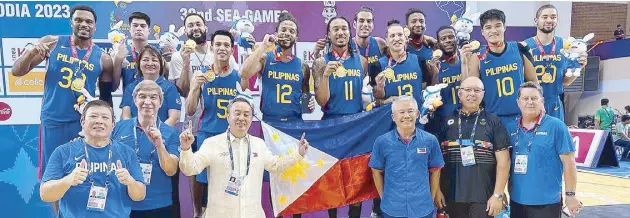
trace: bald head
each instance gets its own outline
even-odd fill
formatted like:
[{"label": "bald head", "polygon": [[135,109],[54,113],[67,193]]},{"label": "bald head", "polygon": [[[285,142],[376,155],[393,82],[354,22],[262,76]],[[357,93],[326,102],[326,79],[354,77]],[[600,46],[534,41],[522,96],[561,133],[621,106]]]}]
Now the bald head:
[{"label": "bald head", "polygon": [[469,77],[462,81],[460,87],[461,88],[477,88],[484,89],[484,86],[482,81],[477,77]]},{"label": "bald head", "polygon": [[468,111],[476,111],[479,107],[484,96],[484,86],[482,81],[477,77],[469,77],[463,81],[462,80],[458,93],[459,99],[462,105],[462,108]]}]

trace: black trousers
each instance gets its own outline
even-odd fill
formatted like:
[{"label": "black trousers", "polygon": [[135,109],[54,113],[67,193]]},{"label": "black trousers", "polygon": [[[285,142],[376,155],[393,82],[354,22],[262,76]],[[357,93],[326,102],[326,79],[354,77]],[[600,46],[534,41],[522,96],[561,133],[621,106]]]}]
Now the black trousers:
[{"label": "black trousers", "polygon": [[510,209],[510,218],[561,218],[562,214],[562,201],[554,204],[540,205],[525,205],[521,204],[511,201],[510,204],[511,208]]}]

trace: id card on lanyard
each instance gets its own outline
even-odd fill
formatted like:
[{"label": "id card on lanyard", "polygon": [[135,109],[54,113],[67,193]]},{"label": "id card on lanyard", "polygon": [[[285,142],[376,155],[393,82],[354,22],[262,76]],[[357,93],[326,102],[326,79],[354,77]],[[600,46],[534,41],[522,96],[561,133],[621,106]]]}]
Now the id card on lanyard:
[{"label": "id card on lanyard", "polygon": [[[235,169],[232,145],[231,144],[229,129],[228,130],[227,136],[229,152],[231,162],[232,170],[230,177],[226,185],[225,192],[230,195],[237,196],[239,196],[240,189],[245,177],[247,176],[249,172],[251,159],[250,160],[251,152],[250,140],[248,138],[248,152],[247,156],[246,175],[244,176],[240,176]],[[239,166],[239,170],[240,172],[240,168]]]},{"label": "id card on lanyard", "polygon": [[[87,210],[94,211],[104,211],[106,204],[108,191],[108,187],[109,183],[108,178],[112,169],[108,168],[112,166],[111,158],[112,158],[112,145],[110,144],[108,155],[107,170],[105,178],[104,186],[95,185],[94,176],[90,176],[91,173],[88,172],[88,177],[90,177],[90,181],[91,185],[89,193],[89,196],[87,204]],[[84,148],[86,160],[89,167],[91,162],[87,150],[87,144],[84,140]]]},{"label": "id card on lanyard", "polygon": [[460,113],[458,117],[458,138],[460,146],[460,153],[463,166],[472,166],[476,164],[474,153],[474,139],[476,131],[478,121],[482,108],[477,113],[471,134],[470,139],[462,139],[462,125],[461,116],[464,115]]},{"label": "id card on lanyard", "polygon": [[[143,177],[143,180],[146,185],[149,185],[151,181],[152,172],[153,164],[153,155],[156,151],[155,146],[151,145],[152,149],[152,150],[149,156],[149,163],[143,163],[143,162],[139,155],[139,145],[137,133],[137,129],[139,128],[139,121],[136,117],[136,124],[138,124],[138,126],[134,128],[134,137],[135,149],[137,156],[138,160],[139,160]],[[159,121],[155,121],[158,123],[156,125],[158,129],[160,128],[161,124]]]},{"label": "id card on lanyard", "polygon": [[[518,127],[517,129],[515,147],[516,153],[514,169],[514,173],[517,174],[525,174],[527,173],[528,163],[528,154],[530,153],[533,140],[538,130],[539,126],[537,123],[532,134],[527,144],[527,153],[525,154],[520,154],[519,148],[519,144],[520,130],[523,127]],[[527,133],[526,131],[525,134]]]}]

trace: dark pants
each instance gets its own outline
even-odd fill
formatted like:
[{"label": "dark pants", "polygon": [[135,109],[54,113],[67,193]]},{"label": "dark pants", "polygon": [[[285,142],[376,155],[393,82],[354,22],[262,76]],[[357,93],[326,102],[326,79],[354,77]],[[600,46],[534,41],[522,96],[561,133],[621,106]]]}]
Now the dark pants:
[{"label": "dark pants", "polygon": [[372,212],[378,215],[382,215],[383,213],[380,207],[381,202],[381,198],[375,198],[374,197],[373,202]]},{"label": "dark pants", "polygon": [[473,203],[451,202],[447,202],[447,206],[445,210],[449,216],[449,218],[493,218],[490,216],[488,216],[488,212],[486,211],[487,203]]},{"label": "dark pants", "polygon": [[172,218],[179,218],[181,215],[180,210],[179,191],[179,170],[171,177],[172,191],[172,200],[173,204],[171,205],[172,209]]},{"label": "dark pants", "polygon": [[623,153],[622,151],[621,158],[624,159],[622,158],[627,158],[628,154],[630,150],[630,141],[626,141],[621,139],[619,139],[613,143],[615,144],[615,145],[623,148]]},{"label": "dark pants", "polygon": [[130,214],[130,218],[171,218],[173,211],[172,205],[166,207],[154,209],[153,210],[135,211],[132,210]]},{"label": "dark pants", "polygon": [[521,204],[511,201],[510,204],[510,218],[561,218],[562,212],[562,202],[554,203],[556,204],[538,205],[525,205]]}]

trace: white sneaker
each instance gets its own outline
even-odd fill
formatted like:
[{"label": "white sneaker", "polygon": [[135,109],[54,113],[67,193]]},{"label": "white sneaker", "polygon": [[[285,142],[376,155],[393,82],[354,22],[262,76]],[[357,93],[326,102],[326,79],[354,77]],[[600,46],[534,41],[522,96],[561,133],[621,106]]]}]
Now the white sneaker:
[{"label": "white sneaker", "polygon": [[383,218],[383,215],[382,214],[378,214],[374,212],[372,212],[370,218]]}]

